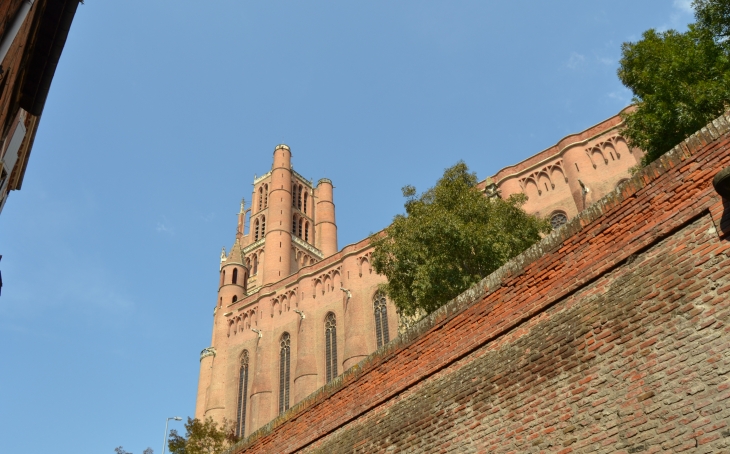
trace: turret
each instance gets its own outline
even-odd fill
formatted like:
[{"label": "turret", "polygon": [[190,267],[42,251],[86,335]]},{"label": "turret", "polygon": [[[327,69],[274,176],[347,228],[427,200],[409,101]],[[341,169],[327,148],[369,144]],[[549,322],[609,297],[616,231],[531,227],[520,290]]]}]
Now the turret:
[{"label": "turret", "polygon": [[315,209],[315,228],[316,232],[315,239],[316,242],[315,247],[322,251],[325,257],[335,254],[338,250],[337,243],[337,229],[335,221],[335,206],[333,202],[333,186],[331,180],[324,178],[319,180],[315,193],[315,198],[316,202]]},{"label": "turret", "polygon": [[249,270],[245,263],[244,255],[240,241],[237,240],[226,260],[222,262],[220,273],[220,283],[218,295],[219,297],[219,307],[224,308],[228,305],[236,302],[244,297],[246,293]]},{"label": "turret", "polygon": [[264,257],[264,284],[275,282],[289,275],[291,267],[292,245],[291,233],[292,225],[292,196],[291,189],[292,185],[291,154],[289,147],[283,144],[276,147],[274,153],[274,160],[269,184],[267,228],[265,234]]}]

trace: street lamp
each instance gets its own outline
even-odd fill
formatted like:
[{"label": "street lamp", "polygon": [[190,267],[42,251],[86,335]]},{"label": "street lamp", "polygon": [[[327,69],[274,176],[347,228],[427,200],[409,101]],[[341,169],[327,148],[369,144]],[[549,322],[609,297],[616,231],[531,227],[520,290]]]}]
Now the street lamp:
[{"label": "street lamp", "polygon": [[173,417],[168,417],[166,421],[164,437],[162,454],[166,453],[165,452],[165,448],[167,443],[167,436],[168,432],[167,432],[169,420],[181,421],[182,419],[181,417],[177,416]]}]

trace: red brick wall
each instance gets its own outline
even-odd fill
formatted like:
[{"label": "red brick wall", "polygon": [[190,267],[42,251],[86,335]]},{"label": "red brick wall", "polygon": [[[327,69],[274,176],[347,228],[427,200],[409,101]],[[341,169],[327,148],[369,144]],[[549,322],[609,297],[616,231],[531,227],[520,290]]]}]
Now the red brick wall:
[{"label": "red brick wall", "polygon": [[723,117],[678,147],[562,228],[426,319],[414,328],[251,436],[235,452],[588,452],[653,452],[659,450],[717,452],[730,448],[730,429],[724,420],[730,415],[730,357],[724,356],[730,343],[728,292],[730,288],[730,242],[724,229],[730,210],[709,185],[714,174],[729,163],[730,123]]}]

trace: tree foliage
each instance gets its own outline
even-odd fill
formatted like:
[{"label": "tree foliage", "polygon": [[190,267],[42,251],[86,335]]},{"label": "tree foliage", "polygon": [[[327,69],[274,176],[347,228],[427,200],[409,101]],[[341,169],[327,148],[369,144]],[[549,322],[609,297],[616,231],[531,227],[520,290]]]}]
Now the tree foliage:
[{"label": "tree foliage", "polygon": [[486,198],[476,187],[477,178],[462,161],[446,170],[435,186],[417,197],[414,186],[403,187],[406,214],[396,216],[392,224],[381,233],[370,236],[373,247],[372,262],[374,269],[389,279],[381,288],[394,303],[402,316],[412,317],[422,311],[430,313],[480,280],[540,239],[540,234],[551,230],[548,222],[525,213],[521,206],[527,200],[524,194],[513,195],[507,200]]},{"label": "tree foliage", "polygon": [[681,33],[674,30],[659,32],[653,29],[644,32],[642,39],[634,43],[623,43],[618,75],[623,84],[632,90],[636,110],[624,115],[624,126],[623,133],[631,146],[638,147],[646,152],[642,164],[647,165],[726,110],[730,99],[730,62],[726,40],[729,24],[730,0],[699,0],[694,3],[698,23],[690,24],[687,32]]},{"label": "tree foliage", "polygon": [[[131,453],[126,451],[122,446],[118,446],[118,447],[114,449],[115,453],[116,454],[133,454]],[[152,448],[147,447],[143,452],[143,454],[154,454]]]},{"label": "tree foliage", "polygon": [[717,42],[725,45],[729,44],[726,39],[730,36],[730,0],[694,0],[693,5],[698,26],[703,28],[710,32],[715,38]]},{"label": "tree foliage", "polygon": [[203,421],[197,419],[192,419],[188,417],[188,419],[185,425],[186,433],[184,437],[178,434],[176,430],[171,430],[168,442],[168,449],[171,454],[217,454],[222,452],[229,448],[238,441],[233,426],[225,421],[219,426],[212,418],[208,418]]}]

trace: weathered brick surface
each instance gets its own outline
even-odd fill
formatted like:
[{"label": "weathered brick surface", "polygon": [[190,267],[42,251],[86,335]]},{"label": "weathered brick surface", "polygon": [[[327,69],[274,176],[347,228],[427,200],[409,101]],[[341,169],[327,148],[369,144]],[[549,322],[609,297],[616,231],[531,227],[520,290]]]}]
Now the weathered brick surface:
[{"label": "weathered brick surface", "polygon": [[690,448],[696,452],[717,452],[730,444],[723,434],[730,411],[727,400],[730,396],[730,358],[724,355],[730,340],[727,322],[730,306],[722,289],[730,283],[730,275],[716,272],[730,264],[726,245],[706,254],[702,251],[718,239],[707,214],[654,247],[529,320],[518,329],[486,345],[302,451],[314,453],[374,452],[535,452],[564,450],[580,452],[632,452]]},{"label": "weathered brick surface", "polygon": [[678,147],[568,224],[351,370],[248,438],[234,451],[247,452],[653,452],[657,451],[730,452],[730,363],[729,350],[730,242],[722,229],[729,214],[719,197],[712,190],[710,181],[716,172],[730,163],[728,121],[722,118]]}]

